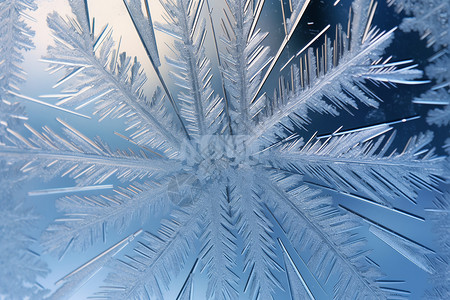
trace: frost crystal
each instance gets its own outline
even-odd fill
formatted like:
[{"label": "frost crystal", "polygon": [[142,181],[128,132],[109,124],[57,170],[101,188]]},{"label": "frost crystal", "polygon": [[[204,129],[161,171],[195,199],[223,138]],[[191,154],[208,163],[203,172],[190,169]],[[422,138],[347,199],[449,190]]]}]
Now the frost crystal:
[{"label": "frost crystal", "polygon": [[[354,111],[360,107],[378,109],[381,101],[370,88],[380,85],[390,86],[423,84],[422,72],[408,60],[395,61],[384,53],[394,37],[396,28],[383,30],[372,25],[378,3],[368,0],[354,0],[342,25],[327,25],[305,47],[282,63],[283,54],[300,27],[309,6],[318,5],[318,1],[294,0],[282,6],[284,35],[280,47],[273,52],[266,44],[267,34],[258,28],[265,1],[224,0],[223,16],[219,23],[209,0],[161,0],[166,22],[154,25],[149,0],[124,0],[124,6],[153,69],[147,72],[158,86],[152,94],[146,96],[146,76],[138,59],[129,57],[116,46],[108,26],[98,30],[90,14],[88,1],[69,0],[74,16],[64,18],[55,12],[48,16],[48,25],[55,39],[44,60],[49,63],[49,70],[62,76],[55,86],[63,89],[55,107],[77,115],[76,110],[88,108],[99,121],[107,118],[125,120],[126,130],[115,134],[130,143],[130,150],[113,150],[110,142],[91,138],[58,116],[59,131],[46,126],[41,130],[29,126],[10,122],[17,114],[11,109],[2,110],[0,155],[2,159],[2,178],[17,168],[25,179],[36,177],[50,179],[60,176],[76,179],[77,187],[40,191],[41,194],[76,192],[56,200],[56,207],[63,216],[55,220],[42,235],[41,244],[45,252],[55,254],[62,260],[70,251],[87,249],[113,232],[123,233],[139,221],[142,226],[58,281],[57,287],[46,295],[46,299],[66,299],[103,267],[111,270],[95,297],[105,299],[164,299],[176,276],[185,274],[176,299],[192,299],[196,284],[195,274],[205,272],[208,278],[206,299],[236,299],[244,295],[250,299],[271,299],[282,292],[294,299],[359,299],[402,298],[408,291],[382,284],[396,281],[383,280],[379,266],[369,255],[366,241],[358,230],[363,223],[370,233],[419,269],[431,274],[439,269],[430,259],[436,251],[347,204],[333,201],[329,193],[371,205],[388,213],[423,221],[420,216],[396,207],[400,197],[416,204],[419,191],[437,192],[445,178],[447,161],[428,147],[433,138],[432,132],[418,133],[399,149],[391,122],[346,130],[339,129],[328,135],[311,134],[306,132],[319,114],[338,117],[342,110]],[[26,98],[16,87],[20,80],[17,53],[1,62],[0,97],[5,98]],[[448,65],[448,54],[442,54],[426,70],[438,84],[428,92],[443,101],[448,98],[448,73],[439,68],[442,63]],[[173,38],[171,57],[160,58],[156,30]],[[30,1],[0,1],[1,22],[14,22],[16,17],[8,15],[8,3],[23,3],[24,7],[34,8]],[[120,179],[124,184],[110,193],[81,194],[103,186],[114,178]],[[20,22],[16,30],[28,38],[17,39],[15,51],[30,47],[28,28]],[[427,32],[431,46],[442,34],[432,21]],[[409,13],[415,13],[416,1],[399,1],[398,7]],[[165,216],[157,233],[145,225],[157,216]],[[402,29],[417,29],[420,17],[403,21]],[[210,39],[216,57],[207,57],[206,39]],[[435,112],[428,116],[433,123],[446,124]],[[34,268],[34,277],[21,280],[28,283],[46,272]],[[18,219],[11,209],[2,220]],[[0,45],[7,45],[10,35],[2,35]],[[166,77],[161,68],[166,63],[171,73]],[[436,13],[449,7],[444,0]],[[441,286],[429,293],[441,293]],[[278,79],[277,89],[270,82]],[[448,25],[448,15],[441,18]]]},{"label": "frost crystal", "polygon": [[[44,262],[40,261],[39,254],[31,250],[34,240],[30,235],[30,226],[35,226],[37,217],[23,202],[24,195],[19,191],[25,177],[18,166],[4,160],[0,154],[0,185],[2,189],[0,195],[0,293],[1,299],[17,299],[29,297],[39,298],[45,296],[41,286],[35,284],[38,277],[46,275],[48,271]],[[26,118],[23,107],[17,103],[9,96],[9,92],[19,92],[19,86],[24,80],[24,73],[20,65],[23,60],[22,51],[34,48],[31,39],[34,33],[24,21],[29,11],[37,8],[33,0],[10,1],[0,1],[0,145],[4,146],[10,138],[18,137],[16,131]]]},{"label": "frost crystal", "polygon": [[435,81],[435,85],[431,89],[419,98],[414,99],[414,103],[436,105],[443,107],[434,109],[430,111],[427,121],[431,124],[435,124],[439,126],[448,126],[450,123],[450,74],[449,70],[450,62],[450,5],[448,1],[444,0],[428,0],[416,1],[392,0],[387,2],[394,3],[399,11],[404,11],[412,17],[405,18],[400,28],[405,31],[417,31],[421,34],[421,39],[426,39],[428,48],[432,46],[436,51],[436,54],[429,58],[430,65],[426,68],[426,74]]}]

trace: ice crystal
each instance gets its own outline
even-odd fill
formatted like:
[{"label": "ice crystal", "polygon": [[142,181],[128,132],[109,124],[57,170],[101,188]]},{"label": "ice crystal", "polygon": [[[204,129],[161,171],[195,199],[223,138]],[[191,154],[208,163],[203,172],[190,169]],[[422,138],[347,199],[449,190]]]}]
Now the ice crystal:
[{"label": "ice crystal", "polygon": [[400,0],[392,0],[387,2],[394,3],[399,11],[405,11],[411,17],[405,18],[400,28],[405,31],[417,31],[421,34],[421,39],[427,39],[427,47],[432,47],[437,51],[429,60],[430,64],[426,69],[427,75],[435,81],[435,85],[430,90],[420,97],[414,100],[415,103],[443,106],[443,108],[437,108],[430,111],[428,119],[429,123],[441,126],[450,125],[450,83],[450,74],[449,70],[450,60],[449,48],[450,42],[450,24],[449,20],[450,12],[450,5],[447,1],[441,0],[408,1]]},{"label": "ice crystal", "polygon": [[[46,274],[47,270],[44,262],[40,261],[39,256],[35,251],[31,250],[34,240],[29,234],[29,226],[33,226],[36,222],[37,217],[23,202],[24,195],[20,192],[20,186],[24,178],[23,174],[16,165],[2,159],[0,163],[0,185],[2,189],[0,196],[0,279],[0,297],[7,299],[16,299],[30,297],[43,297],[44,293],[40,287],[35,284],[38,277]],[[5,145],[9,138],[13,138],[17,134],[15,131],[27,118],[24,113],[24,108],[8,96],[9,91],[19,91],[19,86],[24,80],[24,73],[21,67],[23,59],[22,51],[34,48],[31,39],[34,33],[25,23],[24,18],[30,10],[37,9],[33,0],[23,0],[19,1],[0,1],[0,145]]]},{"label": "ice crystal", "polygon": [[[408,60],[394,61],[383,53],[393,39],[396,29],[381,30],[372,24],[377,5],[374,1],[354,0],[344,27],[327,25],[303,48],[280,66],[279,59],[297,31],[308,6],[318,4],[309,0],[296,0],[282,6],[284,36],[278,49],[274,52],[265,43],[267,34],[258,29],[264,1],[225,0],[220,33],[213,19],[212,3],[207,0],[162,0],[166,22],[154,25],[149,0],[124,0],[124,6],[152,66],[152,79],[159,84],[152,94],[146,95],[146,76],[137,58],[131,58],[115,44],[108,26],[98,30],[90,14],[88,1],[69,0],[74,16],[64,18],[55,12],[47,17],[55,42],[43,60],[49,64],[49,71],[63,73],[56,85],[64,87],[56,108],[80,115],[76,110],[88,108],[99,121],[107,118],[125,120],[126,132],[116,134],[136,148],[126,150],[113,150],[109,142],[90,138],[59,116],[60,131],[45,127],[40,130],[24,124],[29,133],[23,134],[8,121],[2,122],[5,141],[1,144],[0,153],[8,168],[2,175],[18,167],[25,178],[71,176],[79,185],[57,191],[76,193],[59,199],[56,204],[63,217],[56,219],[42,235],[41,243],[45,251],[63,258],[68,252],[87,249],[113,232],[122,232],[138,219],[143,225],[154,216],[166,215],[157,233],[144,227],[126,237],[61,279],[58,288],[46,295],[47,299],[63,299],[70,296],[101,268],[112,268],[96,297],[116,299],[163,299],[172,279],[188,269],[177,299],[192,299],[196,272],[206,272],[208,279],[206,299],[235,299],[244,295],[252,299],[272,299],[281,289],[294,299],[375,299],[404,296],[408,291],[382,285],[396,281],[383,280],[379,265],[367,256],[369,248],[357,231],[363,222],[371,233],[423,271],[432,274],[438,269],[430,260],[436,251],[345,204],[336,204],[327,192],[359,200],[403,216],[421,219],[412,213],[396,208],[396,199],[401,197],[416,204],[418,190],[436,191],[445,177],[444,158],[436,156],[428,146],[433,138],[432,132],[416,133],[399,151],[390,122],[341,131],[319,136],[304,133],[318,114],[338,116],[342,110],[354,110],[361,106],[377,109],[381,100],[370,90],[371,84],[389,86],[422,84],[422,72]],[[15,86],[18,77],[15,66],[0,88],[1,97],[28,99]],[[173,37],[172,56],[160,58],[155,29]],[[115,187],[114,193],[76,194],[100,187],[114,177],[122,180],[124,187]],[[205,47],[209,36],[217,57],[208,57]],[[160,70],[163,63],[170,66],[171,85]],[[432,70],[438,84],[449,80]],[[15,113],[6,110],[1,116],[3,121],[13,117]],[[268,87],[273,77],[279,77],[277,88]],[[212,60],[217,60],[217,77],[214,73]],[[7,212],[7,220],[16,216]],[[448,96],[447,88],[440,91]]]},{"label": "ice crystal", "polygon": [[[403,20],[400,28],[405,31],[418,31],[422,39],[426,39],[428,47],[433,47],[435,53],[428,60],[429,64],[425,69],[427,76],[431,79],[433,85],[430,90],[414,100],[414,103],[439,106],[429,111],[427,121],[430,124],[448,127],[444,130],[448,136],[450,121],[450,74],[449,70],[450,66],[450,2],[443,0],[436,0],[413,1],[395,0],[389,2],[396,5],[398,11],[403,11],[409,16]],[[447,192],[436,200],[436,209],[430,209],[429,218],[435,223],[434,226],[438,236],[441,236],[438,240],[439,251],[440,257],[434,260],[434,264],[436,271],[431,277],[432,289],[427,291],[426,297],[434,299],[444,299],[450,297],[450,293],[448,281],[448,275],[450,271],[450,265],[448,261],[450,253],[449,239],[447,233],[449,228],[448,223],[449,192],[447,187]],[[446,138],[444,147],[448,153],[450,149],[450,138]],[[449,169],[445,173],[448,179]]]}]

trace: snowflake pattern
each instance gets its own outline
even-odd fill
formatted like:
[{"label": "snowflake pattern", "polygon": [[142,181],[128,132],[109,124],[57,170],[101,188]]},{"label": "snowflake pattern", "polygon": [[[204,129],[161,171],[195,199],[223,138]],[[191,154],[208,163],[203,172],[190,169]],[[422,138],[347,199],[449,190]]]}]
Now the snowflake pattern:
[{"label": "snowflake pattern", "polygon": [[[49,71],[62,74],[56,86],[64,87],[53,107],[83,117],[77,110],[88,107],[99,121],[108,118],[125,120],[126,129],[117,135],[135,147],[128,150],[113,150],[111,145],[99,138],[92,139],[61,118],[57,118],[61,133],[46,126],[39,130],[21,122],[1,121],[0,155],[9,166],[1,174],[12,174],[12,166],[18,166],[24,178],[70,177],[77,181],[77,187],[58,190],[74,193],[57,200],[56,206],[63,217],[56,219],[42,235],[41,244],[45,251],[61,258],[70,251],[85,250],[112,232],[122,232],[137,219],[143,224],[154,216],[166,215],[157,233],[143,227],[101,253],[60,280],[58,288],[46,294],[45,299],[64,299],[71,295],[89,278],[105,266],[112,269],[96,297],[103,299],[163,299],[174,277],[189,268],[176,299],[191,299],[195,284],[194,275],[198,268],[208,276],[206,299],[237,299],[244,294],[251,299],[271,299],[282,289],[293,299],[355,299],[406,298],[407,291],[382,285],[396,281],[383,280],[379,266],[367,255],[368,247],[357,231],[363,222],[373,235],[423,271],[433,275],[439,268],[433,262],[435,251],[343,203],[337,205],[327,193],[353,198],[411,218],[420,218],[412,213],[396,208],[396,198],[404,198],[416,204],[418,190],[438,192],[446,177],[447,160],[428,148],[433,138],[432,132],[417,133],[398,151],[391,122],[347,130],[339,129],[328,135],[308,135],[304,132],[313,122],[311,115],[321,114],[337,117],[342,110],[354,110],[361,106],[377,109],[381,101],[370,89],[370,84],[390,86],[424,84],[422,72],[408,60],[398,61],[383,56],[397,29],[381,30],[372,24],[377,6],[375,1],[354,0],[350,7],[347,27],[328,25],[278,70],[282,54],[296,32],[308,7],[317,3],[310,0],[290,0],[288,5],[282,5],[284,39],[275,53],[265,44],[266,34],[257,28],[265,1],[226,0],[221,22],[222,34],[217,31],[210,0],[162,0],[166,22],[153,24],[149,0],[124,0],[124,6],[150,62],[158,85],[151,96],[146,95],[146,76],[137,58],[131,58],[115,44],[108,26],[98,30],[90,14],[88,0],[69,0],[74,16],[64,18],[55,12],[47,17],[55,42],[43,60],[49,64]],[[172,55],[163,61],[160,56],[154,30],[173,36]],[[97,189],[115,177],[124,182],[111,193],[83,196],[78,193]],[[21,93],[14,83],[2,83],[0,87],[1,98],[33,99]],[[216,57],[207,57],[204,40],[212,36]],[[1,120],[17,119],[17,113],[2,109]],[[170,66],[170,86],[160,68],[164,63]],[[446,211],[448,197],[442,196],[436,205]],[[278,87],[270,91],[267,83],[277,77]],[[211,60],[217,60],[218,76],[213,73]],[[41,264],[36,276],[46,275]],[[1,285],[0,293],[14,293]],[[16,1],[32,7],[31,1]],[[435,290],[445,296],[445,287]],[[23,126],[29,132],[27,137],[21,131]],[[189,262],[193,252],[196,260]],[[2,231],[8,228],[0,222]],[[16,216],[7,212],[8,219]]]}]

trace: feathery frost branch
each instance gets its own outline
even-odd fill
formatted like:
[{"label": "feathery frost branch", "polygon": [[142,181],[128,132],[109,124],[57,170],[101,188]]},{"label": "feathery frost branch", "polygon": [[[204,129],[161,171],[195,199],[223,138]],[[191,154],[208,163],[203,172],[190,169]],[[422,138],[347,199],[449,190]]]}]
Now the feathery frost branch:
[{"label": "feathery frost branch", "polygon": [[434,157],[433,150],[424,149],[425,145],[429,144],[433,136],[430,132],[412,138],[401,152],[392,151],[390,147],[394,140],[394,133],[385,141],[385,136],[379,136],[391,129],[387,126],[381,125],[367,130],[335,136],[331,136],[324,141],[310,139],[304,146],[301,140],[295,140],[261,155],[269,164],[282,170],[291,171],[316,179],[341,192],[348,193],[363,193],[381,203],[389,203],[390,199],[402,196],[415,203],[416,195],[415,190],[422,188],[433,190],[437,189],[437,185],[442,179],[443,172],[442,167],[443,158]]}]

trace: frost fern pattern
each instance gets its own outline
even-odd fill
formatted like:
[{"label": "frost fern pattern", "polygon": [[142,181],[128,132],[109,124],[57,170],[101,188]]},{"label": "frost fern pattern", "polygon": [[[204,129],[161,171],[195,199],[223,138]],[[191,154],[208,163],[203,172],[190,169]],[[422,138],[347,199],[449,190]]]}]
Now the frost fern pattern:
[{"label": "frost fern pattern", "polygon": [[[57,85],[67,86],[57,106],[71,112],[88,106],[99,120],[107,118],[126,120],[126,132],[117,134],[141,150],[115,150],[100,138],[92,139],[59,117],[62,135],[45,126],[42,131],[25,124],[31,137],[15,134],[1,147],[0,152],[10,163],[22,165],[28,176],[72,176],[80,188],[105,183],[111,177],[122,179],[124,186],[115,188],[115,194],[84,196],[72,195],[57,200],[57,207],[65,216],[54,221],[42,235],[42,247],[62,258],[68,251],[85,250],[95,241],[105,240],[108,232],[125,230],[136,218],[143,223],[154,215],[166,214],[157,235],[143,228],[127,237],[62,279],[59,287],[46,298],[59,299],[71,295],[88,278],[105,266],[112,269],[97,297],[116,299],[162,299],[173,278],[186,268],[190,270],[178,295],[178,299],[190,299],[194,287],[193,272],[199,268],[208,274],[207,299],[237,299],[242,293],[253,299],[271,299],[278,290],[286,290],[293,299],[376,299],[402,296],[398,289],[382,287],[379,267],[366,256],[367,244],[354,236],[363,220],[370,232],[425,272],[436,272],[429,260],[432,250],[380,224],[344,205],[335,206],[327,192],[370,201],[391,211],[396,197],[403,197],[414,202],[420,189],[436,190],[443,177],[443,159],[426,147],[434,137],[430,131],[413,136],[401,150],[392,149],[396,134],[387,123],[346,131],[336,130],[328,136],[307,136],[303,131],[314,121],[309,117],[318,113],[337,117],[341,111],[366,106],[377,109],[380,100],[369,90],[369,83],[392,85],[421,83],[422,72],[408,61],[394,61],[382,55],[394,36],[395,29],[382,31],[371,23],[377,8],[373,1],[353,0],[347,31],[340,25],[333,32],[329,25],[315,37],[324,43],[318,47],[305,47],[276,74],[279,60],[313,0],[293,0],[283,21],[285,37],[276,52],[265,45],[266,34],[257,28],[264,1],[226,0],[221,32],[216,28],[209,0],[162,0],[167,22],[159,25],[152,22],[150,5],[147,0],[124,0],[125,8],[151,63],[158,88],[150,95],[145,95],[143,88],[147,79],[137,59],[129,57],[115,45],[108,27],[98,30],[91,18],[87,1],[69,0],[74,17],[63,18],[57,12],[48,16],[48,25],[56,38],[45,59],[51,70],[63,74]],[[155,38],[155,29],[174,37],[173,56],[161,60]],[[210,30],[217,57],[208,57],[204,47]],[[298,262],[301,253],[309,253],[303,264],[313,280],[302,277]],[[163,63],[170,65],[173,91],[160,69]],[[279,87],[269,92],[266,84],[274,77],[279,77]],[[213,76],[212,60],[217,60],[219,76]],[[121,259],[114,258],[121,250],[130,253]],[[192,265],[187,264],[192,253],[198,253]],[[214,90],[213,80],[220,83],[222,90]],[[277,273],[286,273],[286,281],[279,280]],[[125,247],[132,244],[133,252]]]},{"label": "frost fern pattern", "polygon": [[[23,174],[18,166],[10,163],[0,153],[0,186],[2,187],[0,195],[0,281],[0,297],[7,299],[16,299],[30,297],[38,298],[44,296],[46,291],[34,284],[38,278],[44,276],[48,273],[48,269],[37,253],[30,248],[36,243],[29,233],[29,227],[34,226],[38,217],[22,203],[24,195],[19,192],[24,180]],[[33,0],[24,0],[20,1],[0,1],[0,146],[5,146],[9,139],[13,138],[17,131],[28,118],[24,111],[24,107],[10,97],[10,92],[19,92],[20,86],[25,80],[24,72],[21,66],[23,59],[23,51],[31,50],[34,46],[32,40],[34,33],[24,20],[30,12],[36,9],[36,5]]]}]

